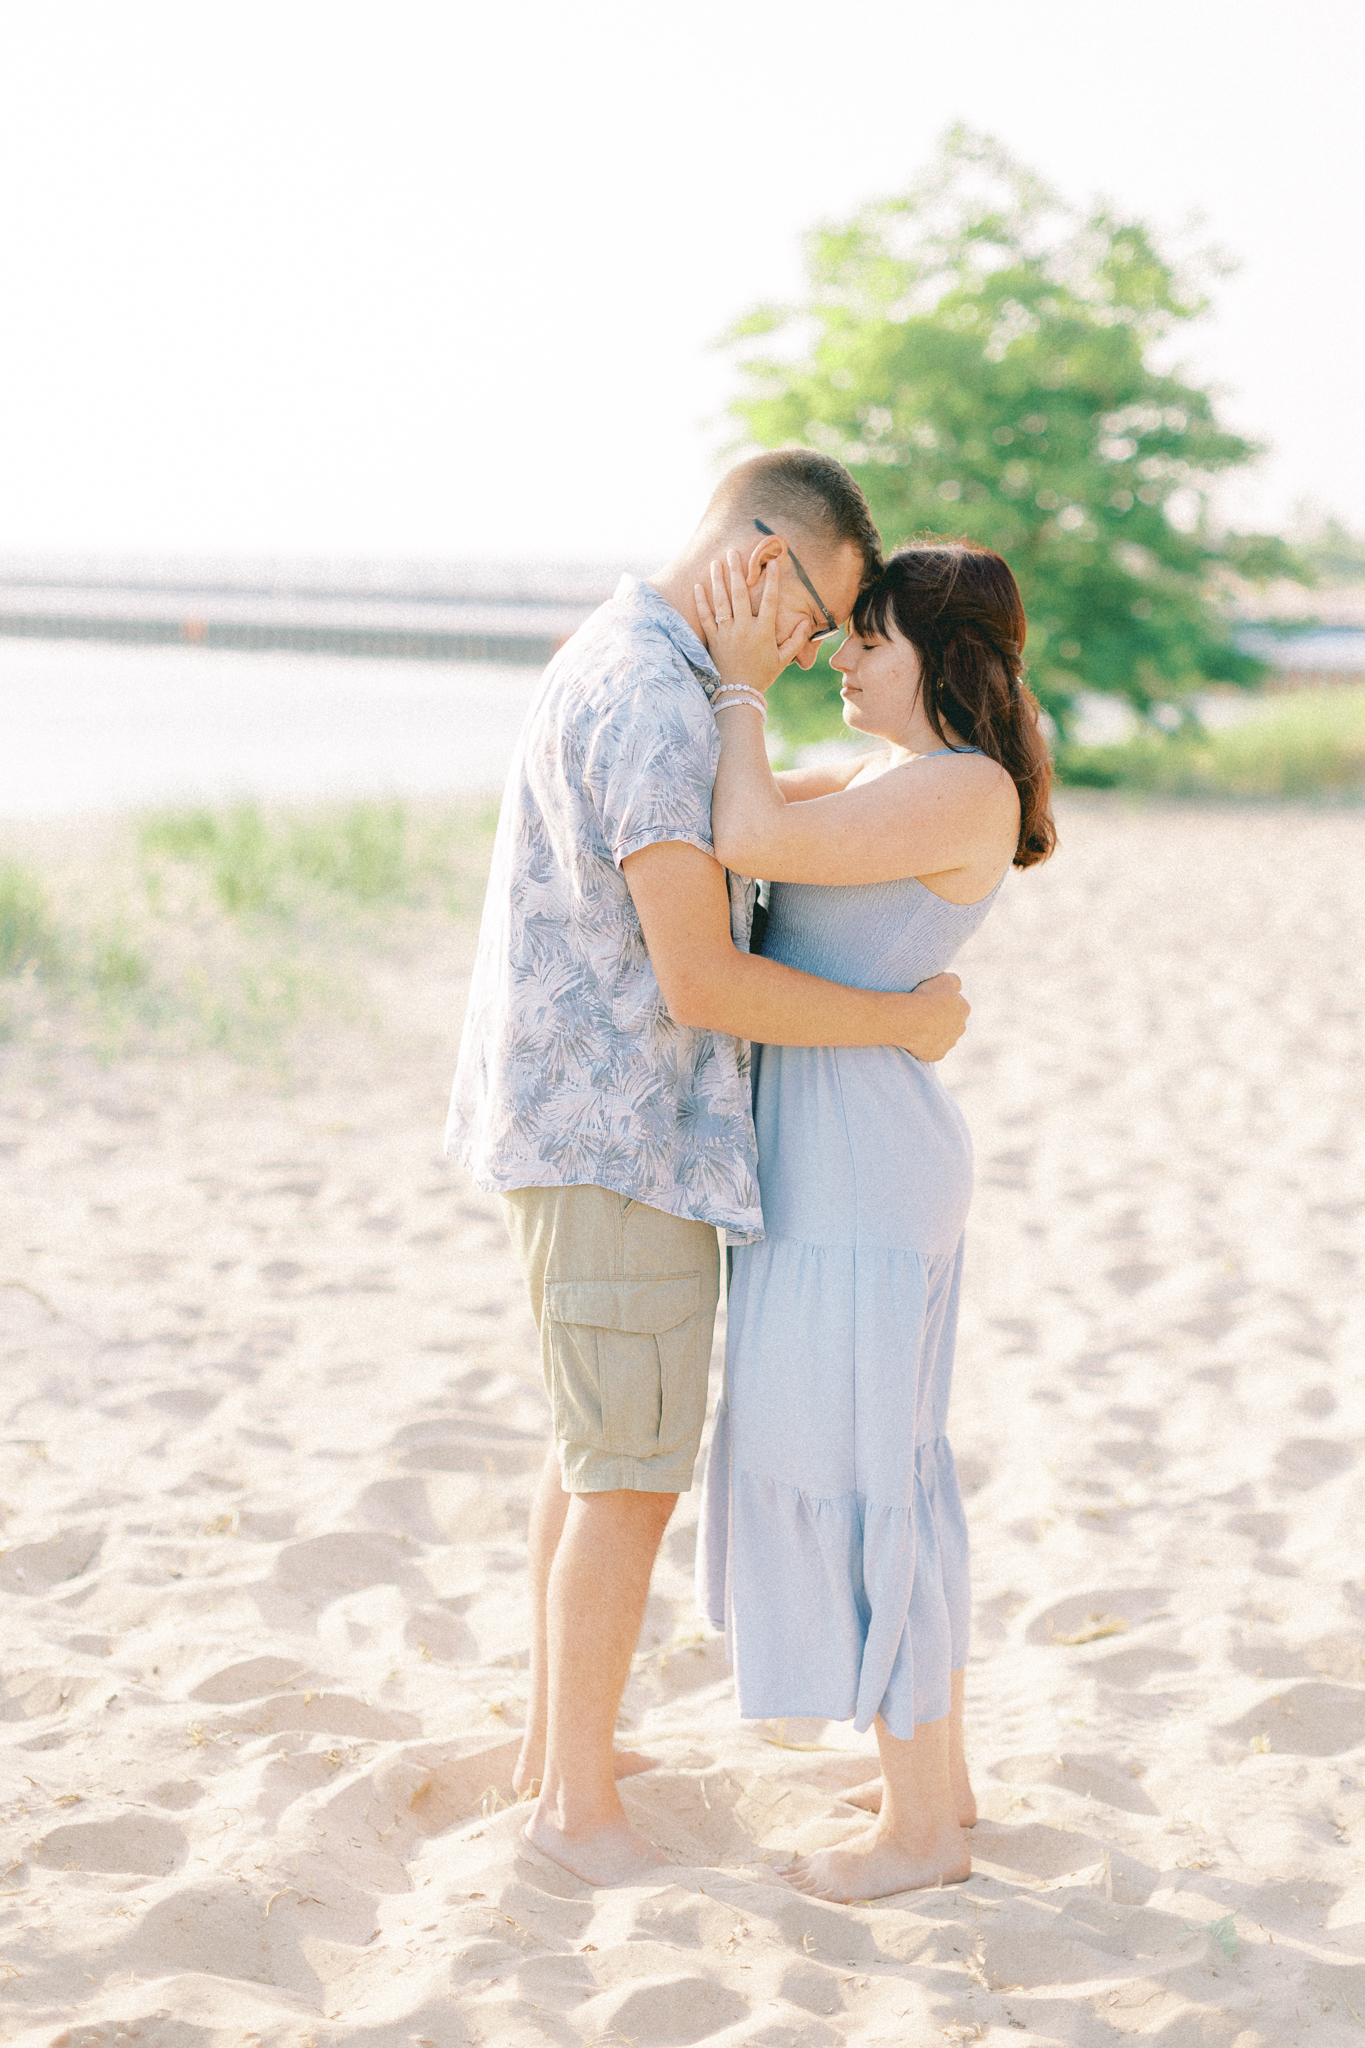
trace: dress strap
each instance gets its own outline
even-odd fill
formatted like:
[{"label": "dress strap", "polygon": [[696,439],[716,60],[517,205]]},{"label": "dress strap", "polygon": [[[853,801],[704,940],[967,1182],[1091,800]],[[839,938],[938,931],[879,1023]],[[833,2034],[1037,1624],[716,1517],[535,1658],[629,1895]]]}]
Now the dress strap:
[{"label": "dress strap", "polygon": [[933,758],[944,753],[963,754],[980,754],[983,750],[974,746],[955,747],[945,746],[922,755],[916,758]]}]

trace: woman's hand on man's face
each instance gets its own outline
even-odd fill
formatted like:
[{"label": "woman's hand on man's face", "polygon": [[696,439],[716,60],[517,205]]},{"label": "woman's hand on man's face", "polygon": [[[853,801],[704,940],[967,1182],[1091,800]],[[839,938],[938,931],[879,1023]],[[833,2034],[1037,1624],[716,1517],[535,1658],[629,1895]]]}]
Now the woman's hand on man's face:
[{"label": "woman's hand on man's face", "polygon": [[724,682],[746,685],[765,693],[804,646],[810,625],[804,617],[783,642],[777,635],[781,564],[775,559],[765,564],[758,585],[759,603],[756,611],[740,553],[732,548],[724,563],[714,559],[710,566],[710,592],[700,583],[694,585],[695,603],[707,647]]}]

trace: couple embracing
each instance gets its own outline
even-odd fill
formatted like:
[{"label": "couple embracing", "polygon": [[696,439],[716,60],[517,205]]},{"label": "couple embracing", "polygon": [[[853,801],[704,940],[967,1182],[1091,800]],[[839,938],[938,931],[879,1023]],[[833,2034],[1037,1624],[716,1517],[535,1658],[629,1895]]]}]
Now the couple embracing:
[{"label": "couple embracing", "polygon": [[[697,1584],[704,1613],[726,1632],[742,1716],[846,1719],[877,1732],[882,1777],[856,1796],[877,1818],[854,1839],[801,1860],[786,1874],[806,1891],[843,1901],[965,1878],[974,1807],[961,1736],[969,1616],[967,1530],[945,1431],[972,1155],[963,1119],[934,1067],[964,1030],[968,1009],[949,963],[987,914],[1006,873],[1052,851],[1048,760],[1036,703],[1022,680],[1023,606],[1000,557],[956,544],[913,545],[885,559],[862,490],[841,465],[808,449],[761,455],[728,472],[684,552],[647,583],[627,578],[552,661],[524,724],[501,812],[446,1141],[481,1189],[501,1194],[538,1326],[554,1432],[531,1515],[532,1695],[516,1788],[538,1796],[525,1832],[537,1849],[591,1884],[639,1880],[666,1859],[628,1821],[615,1781],[651,1762],[613,1743],[660,1537],[698,1458],[719,1282],[719,1232],[729,1247],[727,1377],[705,1477]],[[765,692],[788,662],[810,668],[821,640],[847,630],[836,656],[849,727],[886,743],[845,763],[773,774],[764,745]],[[760,950],[753,876],[769,886]]]}]

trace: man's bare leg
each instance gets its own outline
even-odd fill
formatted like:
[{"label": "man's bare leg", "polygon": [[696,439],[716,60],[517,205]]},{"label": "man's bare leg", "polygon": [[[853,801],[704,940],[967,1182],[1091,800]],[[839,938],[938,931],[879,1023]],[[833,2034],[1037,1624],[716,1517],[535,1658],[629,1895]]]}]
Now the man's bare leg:
[{"label": "man's bare leg", "polygon": [[971,1872],[970,1852],[958,1821],[949,1763],[950,1717],[916,1727],[912,1741],[894,1737],[879,1717],[876,1724],[884,1790],[882,1809],[874,1824],[848,1841],[797,1860],[785,1874],[794,1886],[812,1895],[845,1903],[966,1880]]},{"label": "man's bare leg", "polygon": [[616,1788],[613,1754],[615,1721],[637,1643],[657,1550],[677,1495],[618,1491],[572,1496],[549,1576],[547,1605],[548,1695],[546,1762],[540,1796],[525,1832],[528,1842],[589,1884],[611,1884],[645,1875],[668,1860],[629,1823]]},{"label": "man's bare leg", "polygon": [[[529,1672],[530,1688],[527,1723],[512,1781],[514,1791],[526,1797],[537,1794],[544,1771],[548,1691],[547,1602],[550,1574],[572,1496],[563,1490],[558,1455],[552,1444],[546,1458],[533,1499],[528,1530],[528,1562],[532,1600],[532,1637]],[[615,1749],[615,1776],[624,1777],[652,1768],[656,1760],[637,1750]]]},{"label": "man's bare leg", "polygon": [[[964,1671],[960,1669],[951,1674],[951,1702],[949,1722],[949,1765],[958,1822],[962,1828],[971,1828],[977,1820],[977,1807],[966,1764],[963,1731]],[[882,1780],[879,1776],[853,1788],[841,1795],[843,1801],[874,1814],[880,1812],[883,1792]]]}]

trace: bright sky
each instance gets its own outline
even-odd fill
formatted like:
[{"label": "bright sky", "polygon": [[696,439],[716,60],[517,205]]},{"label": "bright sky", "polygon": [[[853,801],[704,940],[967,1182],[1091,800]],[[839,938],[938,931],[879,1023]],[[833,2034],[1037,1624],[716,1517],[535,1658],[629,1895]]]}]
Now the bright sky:
[{"label": "bright sky", "polygon": [[1090,1],[814,0],[470,4],[470,0],[66,0],[47,6],[0,0],[0,549],[649,559],[685,537],[712,483],[734,374],[712,341],[748,305],[799,290],[801,231],[908,183],[954,119],[988,130],[1075,200],[1099,193],[1173,231],[1194,211],[1241,266],[1187,346],[1187,361],[1227,390],[1227,415],[1276,451],[1230,510],[1240,524],[1277,521],[1305,494],[1365,527],[1365,409],[1361,405],[1362,15],[1354,0],[1156,0],[1119,8]]}]

